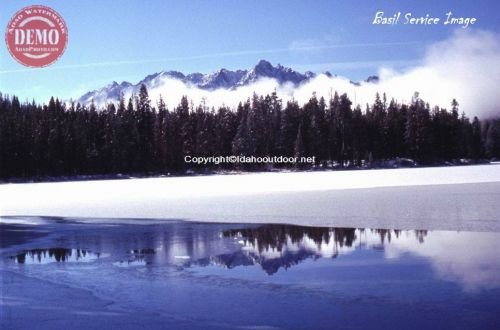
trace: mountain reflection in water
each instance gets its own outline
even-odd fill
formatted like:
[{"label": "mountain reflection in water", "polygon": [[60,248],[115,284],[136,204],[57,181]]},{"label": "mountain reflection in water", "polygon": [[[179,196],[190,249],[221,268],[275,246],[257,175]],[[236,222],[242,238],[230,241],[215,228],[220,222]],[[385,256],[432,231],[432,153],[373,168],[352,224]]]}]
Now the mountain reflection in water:
[{"label": "mountain reflection in water", "polygon": [[402,235],[413,236],[416,241],[422,244],[428,231],[422,230],[409,231],[376,229],[331,228],[282,225],[266,225],[261,227],[227,230],[222,232],[222,237],[227,238],[237,239],[242,246],[241,250],[233,253],[217,255],[196,262],[200,265],[208,265],[212,264],[221,265],[230,269],[239,266],[260,265],[265,272],[270,275],[274,274],[281,268],[287,269],[307,259],[334,258],[341,254],[354,250],[354,245],[367,246],[374,248],[384,248],[384,243],[390,243],[393,239],[397,239]]},{"label": "mountain reflection in water", "polygon": [[[222,231],[222,237],[236,241],[242,246],[236,252],[219,254],[195,261],[191,265],[208,266],[221,266],[228,269],[234,269],[239,266],[258,266],[269,275],[274,275],[281,269],[287,270],[307,260],[343,258],[344,261],[351,260],[364,251],[379,251],[378,257],[372,254],[370,261],[395,265],[419,261],[429,263],[436,277],[442,280],[454,282],[461,285],[466,292],[500,287],[500,256],[497,252],[500,248],[500,233],[466,232],[411,230],[364,229],[346,228],[325,228],[285,225],[264,225],[264,226]],[[329,265],[334,267],[336,261]]]},{"label": "mountain reflection in water", "polygon": [[[500,287],[500,232],[469,232],[312,227],[291,225],[257,224],[215,224],[174,221],[159,221],[148,223],[141,221],[106,224],[83,223],[75,224],[70,221],[38,226],[38,230],[53,231],[54,239],[38,238],[27,246],[38,249],[13,248],[4,252],[11,262],[20,266],[34,264],[50,264],[59,266],[68,263],[74,264],[99,260],[94,266],[101,268],[111,265],[134,269],[145,267],[148,271],[155,272],[164,269],[172,269],[234,277],[265,277],[272,281],[298,279],[304,276],[304,272],[311,272],[312,276],[331,280],[332,275],[351,274],[372,274],[376,270],[392,272],[397,280],[416,277],[429,276],[436,280],[456,283],[467,292]],[[384,273],[380,278],[386,280],[388,275]]]}]

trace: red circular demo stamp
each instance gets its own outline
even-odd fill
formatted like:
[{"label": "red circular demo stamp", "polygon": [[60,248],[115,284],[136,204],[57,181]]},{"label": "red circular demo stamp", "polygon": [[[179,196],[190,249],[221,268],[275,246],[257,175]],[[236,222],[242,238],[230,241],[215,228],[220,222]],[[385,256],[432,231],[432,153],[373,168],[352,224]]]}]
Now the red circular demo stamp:
[{"label": "red circular demo stamp", "polygon": [[5,34],[5,40],[10,53],[20,64],[30,67],[42,67],[50,65],[54,62],[64,53],[68,40],[68,33],[66,23],[58,13],[49,7],[38,5],[32,5],[24,8],[20,10],[12,17],[7,26],[7,30]]}]

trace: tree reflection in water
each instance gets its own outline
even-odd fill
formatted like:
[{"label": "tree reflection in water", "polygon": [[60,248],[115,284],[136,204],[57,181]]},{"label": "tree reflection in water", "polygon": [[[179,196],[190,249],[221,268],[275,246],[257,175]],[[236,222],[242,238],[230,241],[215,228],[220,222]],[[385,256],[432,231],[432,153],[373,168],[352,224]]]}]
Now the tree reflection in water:
[{"label": "tree reflection in water", "polygon": [[[265,272],[271,275],[275,273],[281,268],[286,269],[301,262],[306,259],[335,258],[344,250],[351,250],[355,244],[368,244],[373,247],[382,248],[393,239],[398,237],[402,234],[402,230],[370,229],[313,227],[289,225],[265,225],[259,227],[227,230],[222,232],[222,237],[238,239],[243,246],[241,250],[234,253],[217,255],[203,260],[199,260],[197,264],[217,264],[231,269],[238,266],[259,264]],[[421,244],[428,232],[423,230],[411,231]]]},{"label": "tree reflection in water", "polygon": [[75,262],[82,261],[82,262],[95,260],[100,257],[100,253],[93,253],[87,250],[83,249],[73,249],[61,248],[57,248],[39,249],[34,249],[22,252],[10,258],[15,259],[15,262],[19,264],[32,263],[40,263],[40,264],[52,262]]}]

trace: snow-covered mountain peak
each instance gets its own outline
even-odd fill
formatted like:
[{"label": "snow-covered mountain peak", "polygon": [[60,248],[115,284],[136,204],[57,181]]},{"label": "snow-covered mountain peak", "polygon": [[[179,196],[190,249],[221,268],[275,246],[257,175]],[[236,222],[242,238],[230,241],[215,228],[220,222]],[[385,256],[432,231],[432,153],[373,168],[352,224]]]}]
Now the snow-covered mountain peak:
[{"label": "snow-covered mountain peak", "polygon": [[[165,83],[170,80],[174,80],[183,83],[187,86],[195,87],[204,90],[210,90],[224,89],[231,90],[242,86],[246,86],[262,79],[273,79],[279,84],[290,84],[297,86],[318,76],[316,73],[309,71],[301,73],[280,64],[273,66],[269,61],[262,59],[252,69],[234,70],[223,68],[207,74],[199,73],[198,72],[186,74],[178,71],[162,71],[148,75],[136,84],[124,81],[119,84],[115,81],[101,88],[86,93],[76,100],[77,102],[87,105],[93,101],[97,105],[103,105],[107,103],[117,103],[122,95],[126,97],[138,93],[141,85],[144,84],[150,92],[157,92],[157,94],[165,94]],[[372,76],[366,81],[375,83],[378,82],[378,77]],[[335,77],[327,71],[323,74],[329,77]]]}]

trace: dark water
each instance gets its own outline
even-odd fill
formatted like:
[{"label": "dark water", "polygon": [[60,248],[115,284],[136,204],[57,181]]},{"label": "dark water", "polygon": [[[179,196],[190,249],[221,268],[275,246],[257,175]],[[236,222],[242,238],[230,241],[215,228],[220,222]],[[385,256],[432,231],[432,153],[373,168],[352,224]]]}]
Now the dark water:
[{"label": "dark water", "polygon": [[500,325],[500,233],[313,227],[282,225],[214,224],[173,221],[33,218],[25,224],[0,224],[1,237],[7,237],[9,244],[1,245],[1,302],[0,324],[2,329],[101,329],[105,323],[107,328],[136,329],[358,329],[363,328],[388,329],[497,329]]}]

